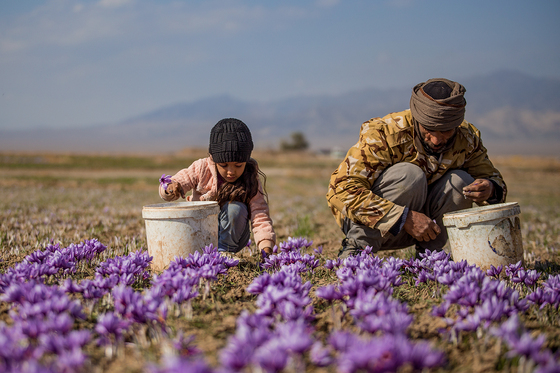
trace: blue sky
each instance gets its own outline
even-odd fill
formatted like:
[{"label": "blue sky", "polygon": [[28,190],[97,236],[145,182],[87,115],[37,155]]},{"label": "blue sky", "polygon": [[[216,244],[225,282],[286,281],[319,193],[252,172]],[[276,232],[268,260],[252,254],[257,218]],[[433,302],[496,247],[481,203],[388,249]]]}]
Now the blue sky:
[{"label": "blue sky", "polygon": [[82,126],[117,122],[168,105],[224,94],[243,100],[269,101],[293,96],[322,94],[333,95],[369,87],[409,87],[433,77],[444,77],[455,80],[507,69],[542,77],[560,78],[560,0],[486,0],[480,1],[382,0],[245,1],[223,0],[188,1],[104,0],[44,0],[6,1],[0,2],[0,129]]}]

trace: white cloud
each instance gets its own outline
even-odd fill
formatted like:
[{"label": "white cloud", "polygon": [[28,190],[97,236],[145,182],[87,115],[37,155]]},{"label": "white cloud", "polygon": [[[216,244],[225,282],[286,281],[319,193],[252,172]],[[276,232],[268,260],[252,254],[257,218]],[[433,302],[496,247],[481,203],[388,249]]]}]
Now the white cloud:
[{"label": "white cloud", "polygon": [[239,5],[228,2],[216,2],[193,5],[188,2],[159,3],[155,2],[137,2],[130,0],[101,0],[97,3],[79,2],[68,0],[51,0],[30,13],[19,17],[8,23],[0,26],[0,52],[8,53],[28,48],[60,47],[64,48],[82,46],[98,41],[106,41],[112,44],[123,43],[129,44],[132,39],[138,42],[153,42],[157,39],[163,39],[177,37],[191,37],[204,33],[211,35],[228,35],[245,30],[266,27],[273,27],[275,23],[282,23],[283,19],[301,17],[302,13],[284,9],[271,10],[260,6]]},{"label": "white cloud", "polygon": [[270,16],[264,8],[260,6],[252,7],[239,6],[237,7],[230,7],[199,9],[193,9],[186,7],[177,8],[173,11],[167,11],[170,9],[160,9],[160,13],[154,18],[157,27],[161,30],[167,30],[174,33],[189,34],[195,34],[203,32],[234,32],[264,24],[264,20]]}]

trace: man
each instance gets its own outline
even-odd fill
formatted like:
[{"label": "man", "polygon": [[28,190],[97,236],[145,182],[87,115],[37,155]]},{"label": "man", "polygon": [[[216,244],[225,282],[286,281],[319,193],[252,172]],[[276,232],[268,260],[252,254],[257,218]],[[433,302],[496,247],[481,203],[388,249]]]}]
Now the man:
[{"label": "man", "polygon": [[373,251],[398,249],[416,245],[417,253],[427,250],[441,250],[447,241],[447,234],[442,222],[442,214],[472,207],[473,202],[480,204],[504,203],[507,192],[506,186],[499,171],[493,166],[482,143],[479,130],[464,120],[466,101],[464,97],[465,88],[458,83],[439,77],[413,87],[409,110],[390,114],[382,118],[374,118],[362,124],[358,143],[350,148],[344,160],[331,176],[327,197],[329,206],[346,237],[342,242],[339,258],[358,254],[368,245]]}]

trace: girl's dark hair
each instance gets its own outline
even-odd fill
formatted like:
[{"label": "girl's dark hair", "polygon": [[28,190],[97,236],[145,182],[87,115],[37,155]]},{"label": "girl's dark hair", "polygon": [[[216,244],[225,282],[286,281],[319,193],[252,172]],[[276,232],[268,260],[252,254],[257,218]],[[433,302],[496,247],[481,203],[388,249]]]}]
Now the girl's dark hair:
[{"label": "girl's dark hair", "polygon": [[[265,190],[266,182],[266,176],[263,172],[259,170],[257,162],[251,158],[246,164],[243,174],[233,183],[225,182],[219,187],[216,199],[221,208],[226,202],[238,201],[244,203],[248,206],[251,199],[258,193],[263,193],[268,203],[268,197]],[[262,177],[263,181],[263,192],[259,191],[258,186],[259,177]]]}]

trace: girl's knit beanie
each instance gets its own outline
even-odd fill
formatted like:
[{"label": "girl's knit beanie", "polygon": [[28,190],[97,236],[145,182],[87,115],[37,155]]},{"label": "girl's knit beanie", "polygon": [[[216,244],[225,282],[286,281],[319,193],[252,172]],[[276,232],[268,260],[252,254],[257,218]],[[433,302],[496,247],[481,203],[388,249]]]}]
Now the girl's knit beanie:
[{"label": "girl's knit beanie", "polygon": [[253,147],[252,137],[249,129],[246,124],[239,120],[234,118],[227,118],[219,121],[212,129],[210,135],[209,152],[215,163],[236,162],[245,162],[249,161]]}]

